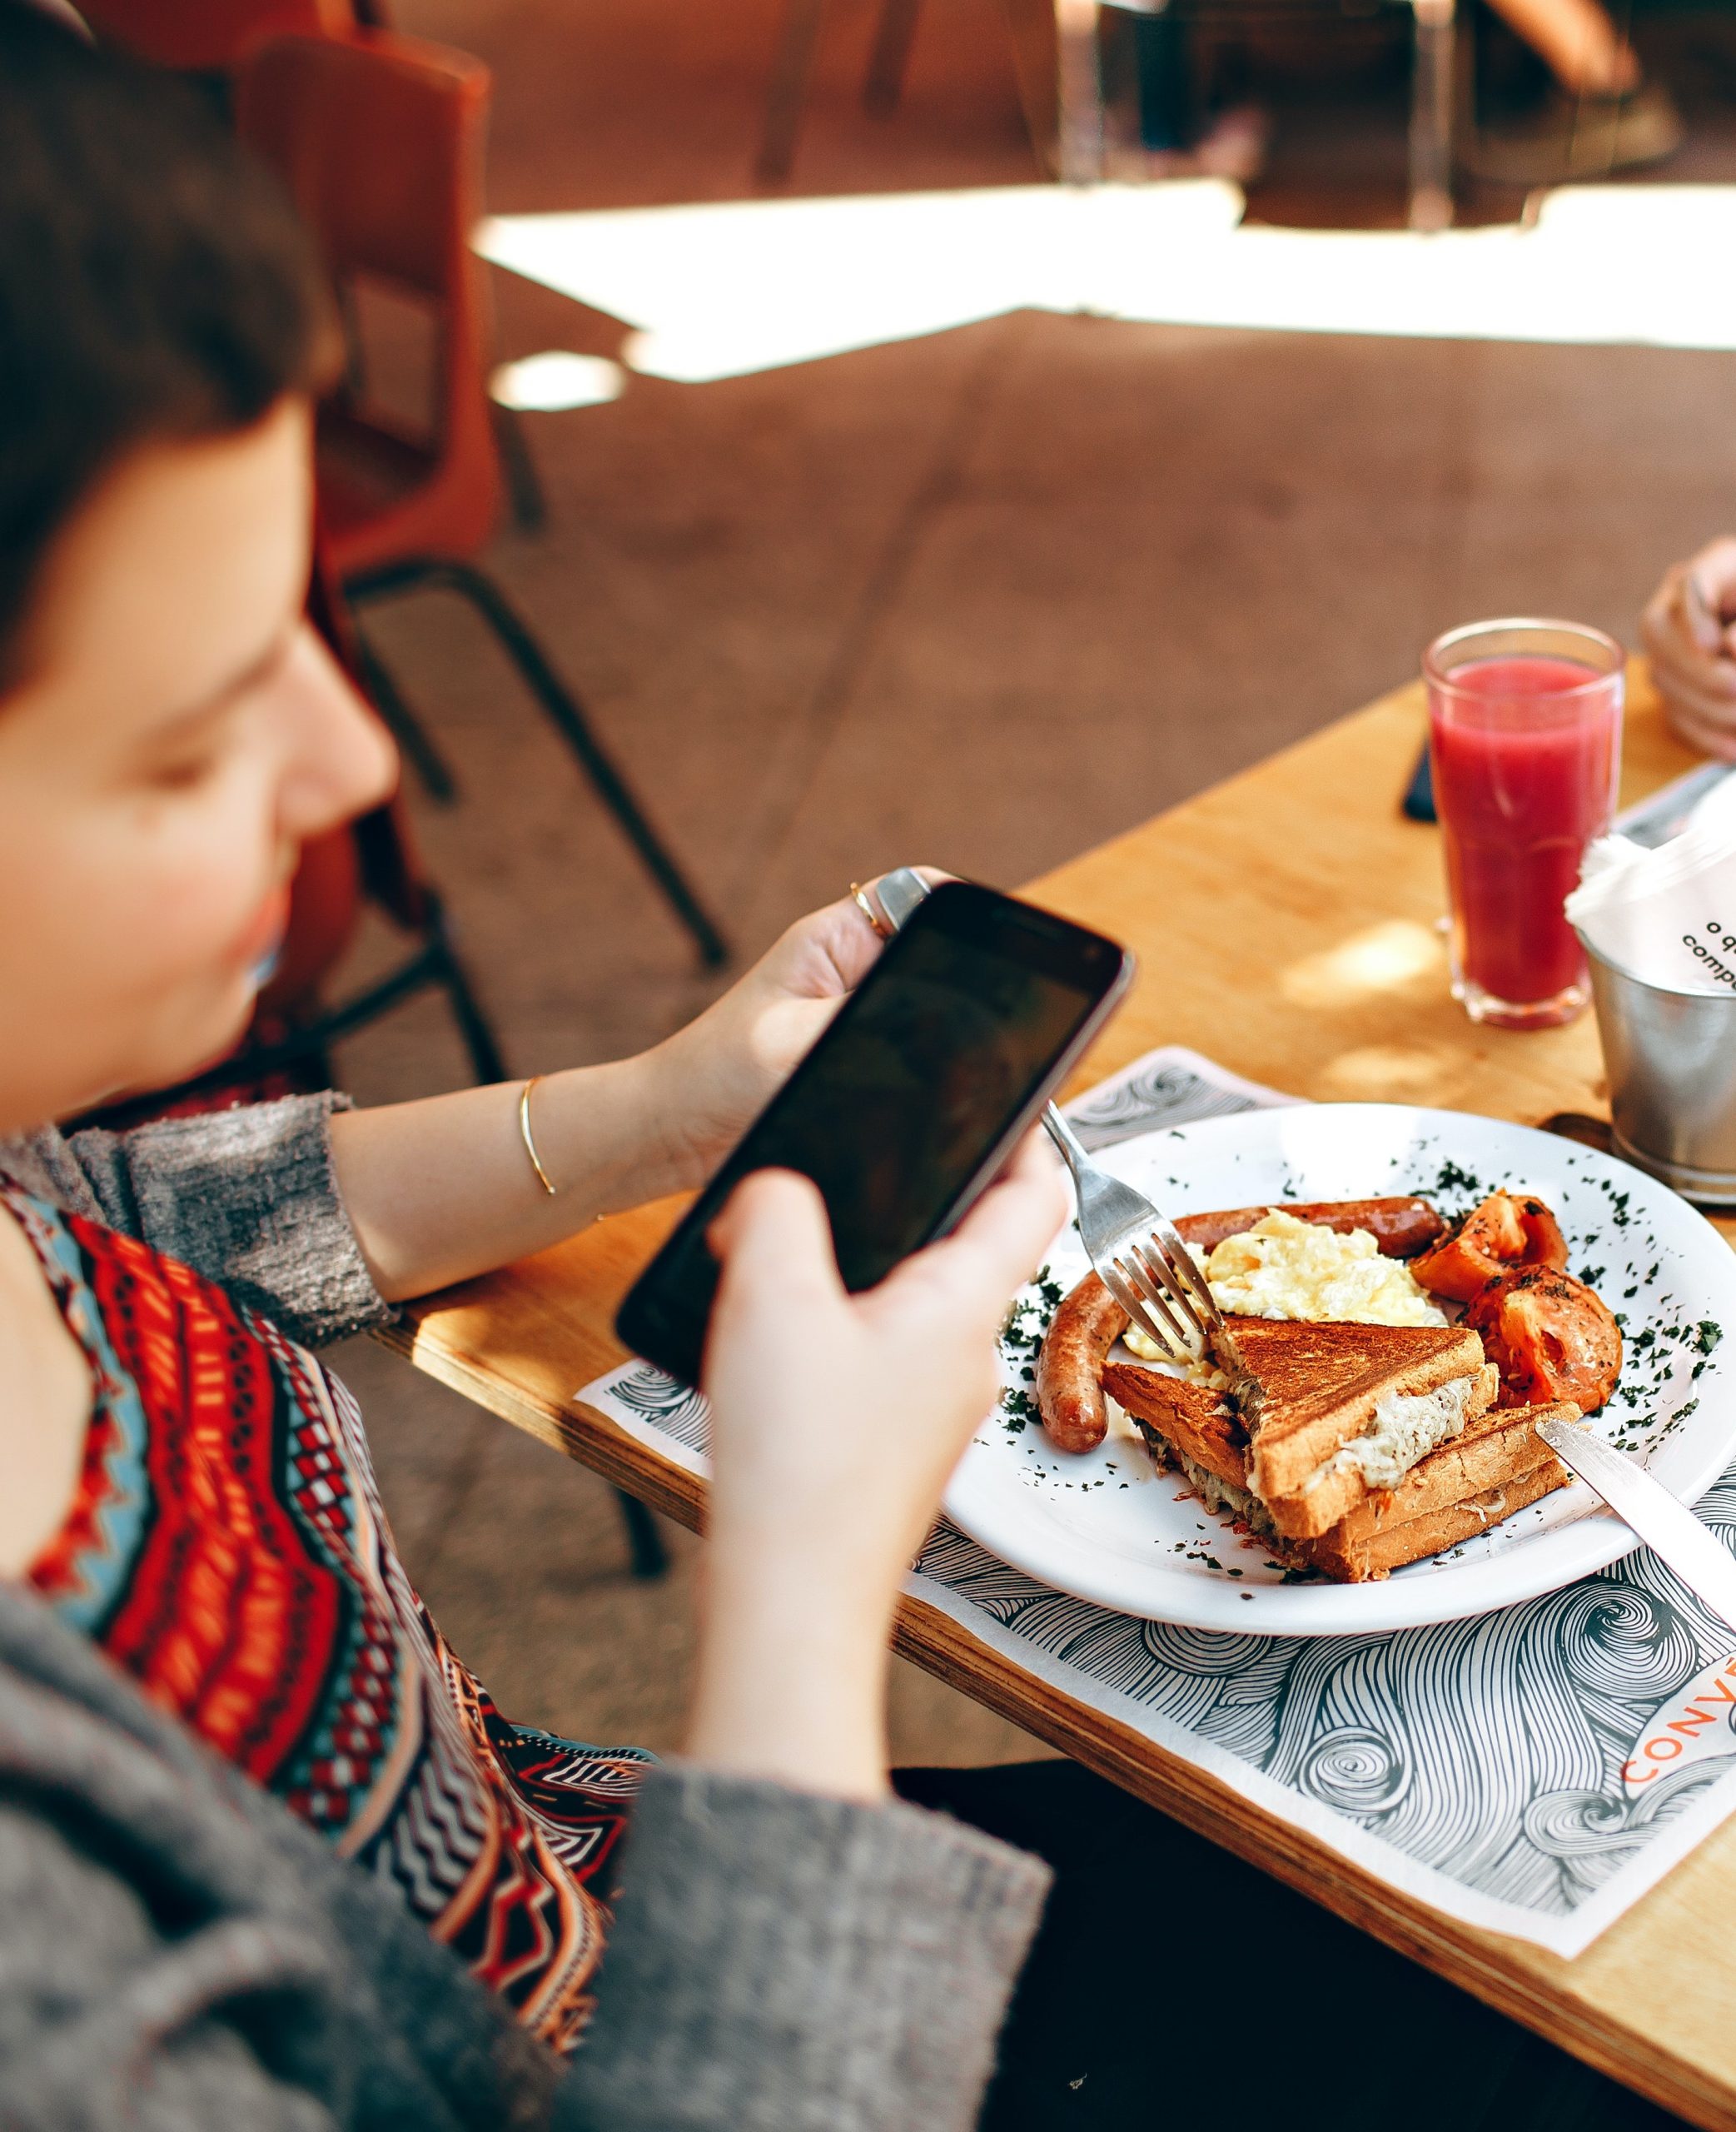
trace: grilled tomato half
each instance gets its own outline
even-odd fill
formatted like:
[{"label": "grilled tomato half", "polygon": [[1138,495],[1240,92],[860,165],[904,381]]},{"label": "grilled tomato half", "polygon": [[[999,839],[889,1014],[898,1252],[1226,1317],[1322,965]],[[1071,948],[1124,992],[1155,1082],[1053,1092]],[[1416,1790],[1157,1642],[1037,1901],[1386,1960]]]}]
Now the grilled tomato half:
[{"label": "grilled tomato half", "polygon": [[1492,1279],[1521,1268],[1565,1269],[1569,1253],[1558,1221],[1545,1203],[1532,1195],[1497,1192],[1486,1198],[1435,1244],[1411,1262],[1411,1270],[1419,1284],[1433,1293],[1468,1303]]},{"label": "grilled tomato half", "polygon": [[1615,1388],[1622,1362],[1621,1331],[1608,1308],[1591,1289],[1561,1270],[1534,1266],[1504,1274],[1487,1283],[1469,1304],[1465,1322],[1480,1333],[1488,1356],[1501,1372],[1503,1405],[1530,1405],[1559,1400],[1570,1401],[1587,1415],[1604,1405]]}]

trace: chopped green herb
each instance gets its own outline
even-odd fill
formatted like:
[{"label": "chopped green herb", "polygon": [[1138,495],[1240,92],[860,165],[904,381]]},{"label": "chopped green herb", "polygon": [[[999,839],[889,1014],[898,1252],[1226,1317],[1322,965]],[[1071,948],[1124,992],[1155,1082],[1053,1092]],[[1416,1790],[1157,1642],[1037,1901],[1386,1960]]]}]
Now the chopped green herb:
[{"label": "chopped green herb", "polygon": [[1441,1164],[1433,1188],[1439,1192],[1462,1191],[1481,1193],[1483,1188],[1480,1178],[1460,1166],[1450,1158]]},{"label": "chopped green herb", "polygon": [[1016,1389],[1008,1388],[1002,1391],[1000,1402],[1003,1417],[1003,1424],[1009,1433],[1016,1434],[1022,1432],[1027,1422],[1039,1418],[1038,1408],[1027,1393]]}]

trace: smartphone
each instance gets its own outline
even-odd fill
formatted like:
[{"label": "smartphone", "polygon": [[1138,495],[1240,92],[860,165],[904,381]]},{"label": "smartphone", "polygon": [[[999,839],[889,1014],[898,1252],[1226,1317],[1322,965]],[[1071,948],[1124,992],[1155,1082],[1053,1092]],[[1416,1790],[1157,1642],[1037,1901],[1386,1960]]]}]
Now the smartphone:
[{"label": "smartphone", "polygon": [[827,1206],[841,1278],[852,1293],[873,1287],[907,1256],[953,1227],[999,1170],[1040,1109],[1119,1003],[1132,974],[1133,957],[1113,940],[973,883],[943,882],[918,906],[804,1059],[724,1163],[624,1302],[615,1324],[624,1342],[684,1382],[696,1384],[719,1273],[707,1233],[738,1182],[754,1171],[774,1167],[799,1171],[817,1183]]},{"label": "smartphone", "polygon": [[1429,742],[1425,738],[1400,803],[1401,812],[1410,819],[1429,824],[1435,823],[1438,819],[1433,783],[1431,752]]}]

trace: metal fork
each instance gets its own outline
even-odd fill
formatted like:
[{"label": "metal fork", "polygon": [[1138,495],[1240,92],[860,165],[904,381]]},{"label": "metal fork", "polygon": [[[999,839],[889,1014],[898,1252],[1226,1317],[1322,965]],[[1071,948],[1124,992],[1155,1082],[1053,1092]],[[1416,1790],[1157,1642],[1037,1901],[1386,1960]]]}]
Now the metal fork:
[{"label": "metal fork", "polygon": [[[1177,1362],[1203,1357],[1221,1316],[1204,1274],[1174,1225],[1141,1193],[1103,1171],[1092,1160],[1052,1102],[1041,1120],[1066,1161],[1074,1183],[1080,1236],[1097,1275],[1130,1320]],[[882,877],[870,889],[891,928],[896,931],[928,893],[928,885],[913,868],[900,868]]]},{"label": "metal fork", "polygon": [[1212,1331],[1222,1320],[1205,1275],[1173,1224],[1140,1193],[1107,1173],[1093,1162],[1052,1102],[1043,1112],[1041,1120],[1068,1165],[1074,1183],[1080,1235],[1098,1277],[1130,1320],[1178,1362],[1206,1355]]}]

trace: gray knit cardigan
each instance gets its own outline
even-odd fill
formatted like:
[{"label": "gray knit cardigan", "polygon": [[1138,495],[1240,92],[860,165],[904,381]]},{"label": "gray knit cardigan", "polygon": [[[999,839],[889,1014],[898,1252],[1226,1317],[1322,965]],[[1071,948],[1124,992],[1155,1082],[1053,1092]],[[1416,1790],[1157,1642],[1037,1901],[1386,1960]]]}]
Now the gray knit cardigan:
[{"label": "gray knit cardigan", "polygon": [[[1036,1861],[938,1816],[823,1799],[672,1762],[648,1775],[622,1866],[623,1891],[585,2042],[568,2066],[544,2052],[406,1912],[390,1887],[346,1862],[282,1808],[147,1702],[99,1651],[18,1586],[0,1583],[0,2127],[9,2132],[89,2132],[122,2124],[155,2132],[330,2132],[331,2127],[503,2132],[962,2132],[974,2121],[1007,1999],[1037,1921],[1048,1877]],[[317,1098],[151,1126],[123,1135],[42,1133],[0,1145],[0,1169],[31,1190],[186,1259],[310,1342],[332,1338],[385,1316],[334,1185],[326,1126],[336,1098]]]}]

